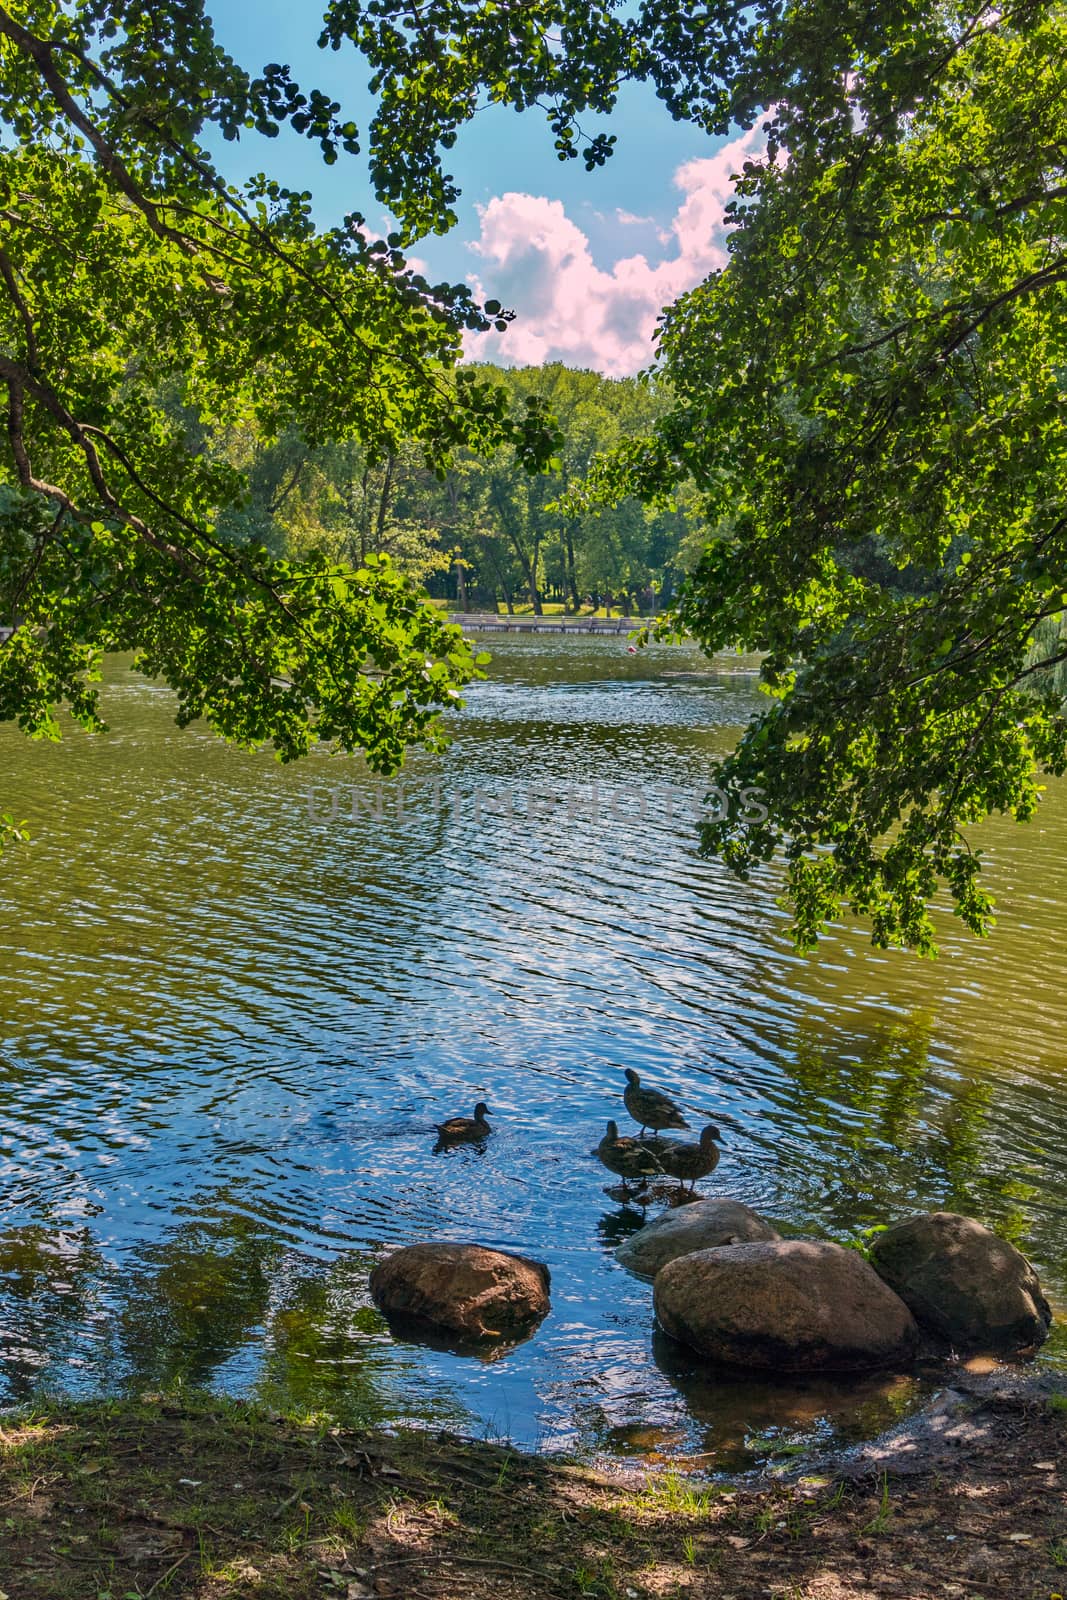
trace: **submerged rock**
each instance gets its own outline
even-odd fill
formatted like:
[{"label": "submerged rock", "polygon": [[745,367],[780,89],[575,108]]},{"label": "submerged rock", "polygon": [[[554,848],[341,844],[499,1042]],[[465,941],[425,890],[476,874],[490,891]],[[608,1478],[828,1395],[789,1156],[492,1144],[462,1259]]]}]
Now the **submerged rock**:
[{"label": "submerged rock", "polygon": [[616,1256],[621,1264],[640,1276],[651,1278],[668,1262],[696,1251],[737,1243],[778,1240],[779,1234],[745,1204],[726,1198],[706,1198],[662,1215],[643,1227],[617,1248]]},{"label": "submerged rock", "polygon": [[550,1309],[548,1266],[532,1259],[478,1245],[443,1242],[417,1244],[398,1250],[372,1270],[369,1287],[375,1303],[387,1317],[410,1321],[463,1338],[517,1337],[529,1331]]},{"label": "submerged rock", "polygon": [[734,1366],[791,1371],[871,1369],[905,1362],[915,1353],[920,1335],[909,1309],[857,1252],[820,1240],[776,1240],[712,1248],[681,1256],[663,1266],[655,1278],[655,1311],[665,1331],[708,1358]]},{"label": "submerged rock", "polygon": [[958,1214],[944,1212],[927,1214],[896,1225],[876,1236],[870,1252],[872,1266],[906,1303],[920,1324],[959,1349],[1017,1352],[1042,1344],[1048,1333],[1052,1315],[1033,1267],[1016,1248],[973,1219]]}]

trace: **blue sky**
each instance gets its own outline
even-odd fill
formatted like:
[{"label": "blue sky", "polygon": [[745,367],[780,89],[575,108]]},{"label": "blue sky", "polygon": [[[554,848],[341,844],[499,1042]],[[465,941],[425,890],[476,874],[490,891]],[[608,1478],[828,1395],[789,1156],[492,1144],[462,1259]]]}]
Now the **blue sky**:
[{"label": "blue sky", "polygon": [[[450,236],[423,241],[413,251],[433,280],[465,281],[515,308],[518,320],[507,335],[482,337],[468,346],[471,356],[526,361],[558,358],[619,374],[648,363],[651,331],[659,307],[723,262],[721,218],[732,172],[756,142],[710,140],[689,125],[674,123],[650,90],[633,85],[624,92],[610,127],[619,135],[615,154],[605,167],[587,174],[581,161],[558,162],[543,114],[492,107],[478,114],[449,154],[448,166],[462,189],[459,226]],[[364,87],[369,70],[353,48],[324,52],[316,47],[322,7],[300,0],[217,0],[211,9],[220,42],[251,71],[273,60],[289,63],[298,82],[330,92],[366,136],[372,102]],[[363,157],[344,157],[328,168],[313,143],[285,133],[275,141],[252,135],[217,151],[224,172],[236,182],[259,169],[314,194],[318,220],[330,224],[352,209],[364,212],[372,229],[388,230],[388,219],[371,192]]]}]

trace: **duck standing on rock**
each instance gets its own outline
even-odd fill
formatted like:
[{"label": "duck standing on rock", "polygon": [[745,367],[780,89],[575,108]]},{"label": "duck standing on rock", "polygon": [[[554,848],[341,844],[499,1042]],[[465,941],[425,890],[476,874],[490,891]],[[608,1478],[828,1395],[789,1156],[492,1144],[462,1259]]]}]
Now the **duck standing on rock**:
[{"label": "duck standing on rock", "polygon": [[486,1102],[480,1101],[475,1107],[473,1117],[454,1116],[441,1124],[435,1125],[440,1145],[484,1140],[493,1130],[487,1120],[488,1108]]},{"label": "duck standing on rock", "polygon": [[630,1136],[620,1136],[617,1124],[613,1119],[607,1122],[607,1132],[592,1153],[611,1171],[622,1178],[624,1187],[633,1182],[641,1182],[649,1176],[665,1173],[656,1154],[641,1144],[639,1140]]},{"label": "duck standing on rock", "polygon": [[623,1098],[627,1111],[640,1126],[642,1136],[646,1128],[657,1130],[668,1128],[688,1129],[690,1126],[675,1103],[658,1090],[641,1087],[639,1075],[634,1069],[628,1068],[625,1072],[627,1083]]},{"label": "duck standing on rock", "polygon": [[679,1192],[684,1191],[684,1184],[688,1179],[691,1195],[694,1191],[696,1179],[711,1175],[720,1161],[720,1152],[714,1141],[724,1138],[716,1125],[708,1124],[702,1131],[698,1142],[682,1141],[658,1141],[662,1147],[656,1155],[663,1172],[679,1179]]}]

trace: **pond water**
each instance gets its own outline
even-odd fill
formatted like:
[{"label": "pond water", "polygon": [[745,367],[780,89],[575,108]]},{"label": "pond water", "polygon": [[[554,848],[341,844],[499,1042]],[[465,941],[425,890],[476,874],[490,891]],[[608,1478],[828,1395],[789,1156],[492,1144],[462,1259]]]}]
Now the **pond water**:
[{"label": "pond water", "polygon": [[[170,695],[112,661],[107,678],[108,735],[42,747],[0,727],[0,803],[30,822],[33,845],[5,856],[0,879],[0,1404],[47,1392],[133,1392],[184,1382],[363,1421],[430,1423],[549,1449],[737,1466],[795,1444],[868,1435],[927,1393],[936,1373],[832,1383],[755,1383],[703,1370],[652,1330],[651,1290],[618,1267],[611,1252],[642,1217],[610,1200],[590,1150],[620,1106],[626,1065],[724,1129],[726,1153],[705,1191],[739,1197],[784,1225],[836,1238],[932,1206],[969,1211],[1008,1233],[1034,1258],[1055,1304],[1067,1301],[1067,1000],[1060,978],[1067,941],[1067,791],[1053,788],[1033,825],[985,830],[1002,920],[993,941],[978,944],[946,917],[941,961],[872,952],[859,929],[837,932],[811,961],[793,955],[772,880],[742,886],[695,852],[691,811],[757,698],[751,674],[679,647],[630,656],[623,639],[494,637],[492,679],[473,688],[448,755],[412,759],[402,788],[368,778],[358,761],[319,755],[291,769],[173,727]],[[430,1238],[472,1239],[541,1256],[553,1271],[553,1312],[533,1338],[491,1361],[394,1340],[368,1300],[368,1270],[389,1246]],[[433,1122],[487,1099],[496,1131],[485,1147],[434,1155]],[[1058,1335],[1041,1359],[1064,1359]]]}]

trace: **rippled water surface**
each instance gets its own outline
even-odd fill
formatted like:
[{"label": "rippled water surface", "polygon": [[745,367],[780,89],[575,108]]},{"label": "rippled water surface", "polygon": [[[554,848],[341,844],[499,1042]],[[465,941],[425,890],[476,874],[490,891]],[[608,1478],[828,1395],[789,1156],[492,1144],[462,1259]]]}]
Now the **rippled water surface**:
[{"label": "rippled water surface", "polygon": [[[705,1191],[738,1196],[784,1224],[838,1238],[930,1205],[972,1211],[1016,1238],[1036,1261],[1055,1302],[1067,1301],[1067,1085],[1062,967],[1067,940],[1067,794],[1053,788],[1034,825],[985,831],[1002,918],[994,940],[976,945],[947,919],[941,962],[871,952],[860,933],[840,932],[810,961],[793,956],[771,881],[744,886],[695,854],[690,813],[756,698],[751,675],[678,649],[631,657],[620,639],[494,638],[492,680],[474,689],[446,758],[413,760],[402,788],[367,779],[358,762],[320,757],[291,769],[173,728],[170,696],[114,662],[108,678],[109,736],[40,747],[0,727],[0,804],[30,822],[33,846],[5,857],[0,877],[0,1401],[49,1391],[100,1392],[185,1381],[369,1420],[428,1421],[544,1446],[634,1456],[673,1452],[727,1466],[786,1442],[869,1433],[921,1396],[930,1377],[766,1386],[705,1373],[652,1331],[650,1289],[618,1268],[611,1251],[642,1219],[604,1196],[605,1173],[587,1154],[620,1104],[621,1069],[630,1064],[726,1132],[725,1158]],[[368,1300],[367,1272],[387,1247],[426,1238],[474,1239],[543,1256],[553,1271],[553,1312],[533,1338],[492,1362],[393,1340]],[[485,1097],[497,1131],[485,1147],[434,1155],[432,1123]]]}]

